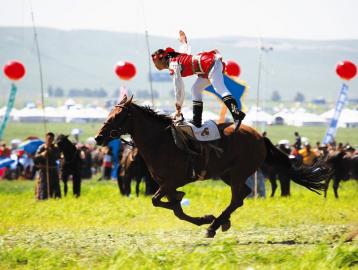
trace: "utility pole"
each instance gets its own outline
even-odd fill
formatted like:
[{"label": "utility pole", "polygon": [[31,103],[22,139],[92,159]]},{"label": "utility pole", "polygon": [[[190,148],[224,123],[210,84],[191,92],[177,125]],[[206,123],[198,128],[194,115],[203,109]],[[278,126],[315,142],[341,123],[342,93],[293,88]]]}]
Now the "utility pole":
[{"label": "utility pole", "polygon": [[[258,120],[260,101],[261,79],[262,68],[263,62],[263,53],[264,51],[267,55],[270,51],[274,51],[272,46],[264,46],[262,40],[261,36],[260,38],[259,49],[258,69],[258,81],[257,86],[256,105],[256,124],[255,124],[257,131],[259,128]],[[258,187],[258,173],[256,170],[254,177],[254,198],[257,198],[258,192],[257,193]]]}]

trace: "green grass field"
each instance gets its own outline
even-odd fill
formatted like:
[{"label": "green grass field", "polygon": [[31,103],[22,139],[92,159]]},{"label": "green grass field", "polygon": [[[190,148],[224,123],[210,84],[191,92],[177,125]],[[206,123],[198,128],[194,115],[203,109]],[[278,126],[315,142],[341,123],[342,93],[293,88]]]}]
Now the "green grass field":
[{"label": "green grass field", "polygon": [[[334,199],[331,189],[327,200],[293,183],[292,188],[292,198],[249,199],[232,217],[232,228],[226,233],[219,231],[214,239],[204,239],[205,227],[197,227],[179,220],[168,210],[152,207],[150,197],[120,197],[115,182],[97,182],[93,180],[84,182],[81,196],[78,200],[70,196],[62,199],[37,202],[34,198],[34,182],[26,181],[0,181],[0,269],[249,269],[358,269],[358,240],[349,243],[343,242],[347,235],[358,226],[358,183],[354,181],[343,182],[340,191],[340,199]],[[190,202],[184,209],[191,215],[213,214],[217,216],[230,200],[230,189],[221,182],[206,181],[191,184],[183,188]]]},{"label": "green grass field", "polygon": [[[303,136],[309,138],[312,145],[313,145],[318,141],[322,141],[323,138],[326,131],[326,127],[304,127],[282,126],[268,126],[267,129],[268,137],[275,143],[282,139],[289,139],[292,144],[294,141],[294,137],[293,133],[298,130],[302,137]],[[35,135],[43,138],[45,133],[43,125],[38,123],[35,124],[31,123],[22,123],[10,122],[4,134],[4,140],[8,142],[15,138],[22,139],[30,135]],[[80,128],[83,132],[80,139],[85,140],[91,136],[95,136],[102,125],[101,123],[78,124],[56,123],[48,123],[48,130],[58,134],[62,133],[65,134],[69,134],[73,128]],[[337,134],[337,142],[350,143],[355,146],[358,146],[358,128],[339,128]]]}]

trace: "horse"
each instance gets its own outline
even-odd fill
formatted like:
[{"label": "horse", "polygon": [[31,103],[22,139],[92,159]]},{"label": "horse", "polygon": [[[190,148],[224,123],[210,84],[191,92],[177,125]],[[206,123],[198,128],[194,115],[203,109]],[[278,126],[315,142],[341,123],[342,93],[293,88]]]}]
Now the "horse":
[{"label": "horse", "polygon": [[[292,166],[288,157],[271,143],[269,139],[263,137],[251,127],[242,124],[239,130],[235,131],[232,123],[225,123],[217,125],[223,137],[217,142],[217,146],[224,152],[221,156],[214,150],[204,155],[193,156],[187,152],[179,149],[175,142],[171,128],[173,121],[169,116],[157,113],[149,107],[141,106],[132,101],[133,95],[129,100],[126,96],[110,112],[107,119],[97,134],[95,139],[98,145],[106,145],[108,141],[126,134],[130,134],[150,172],[159,185],[159,189],[152,198],[152,204],[156,207],[162,207],[173,211],[175,216],[182,220],[198,225],[209,224],[205,237],[213,238],[220,227],[226,232],[231,226],[230,216],[238,208],[242,206],[245,198],[251,193],[251,189],[245,184],[247,178],[251,175],[265,162],[272,166],[280,168],[288,174],[293,181],[317,193],[324,189],[324,182],[331,172],[322,164],[317,163],[314,167],[298,168]],[[193,159],[198,170],[205,171],[205,175],[201,174],[200,180],[219,178],[231,187],[231,201],[225,210],[217,217],[210,215],[199,217],[193,217],[185,214],[180,203],[186,193],[177,190],[177,189],[200,178],[192,179]],[[161,201],[164,196],[169,201]]]},{"label": "horse", "polygon": [[120,169],[120,176],[123,181],[118,183],[120,191],[123,195],[129,196],[131,192],[131,181],[134,179],[136,182],[136,196],[139,197],[139,187],[142,179],[144,179],[146,187],[145,191],[145,195],[153,195],[158,188],[158,186],[151,176],[145,163],[143,159],[139,154],[137,147],[129,148],[128,146],[123,152]]},{"label": "horse", "polygon": [[358,179],[358,155],[355,155],[345,150],[335,150],[337,151],[332,151],[327,154],[326,160],[327,164],[333,168],[333,172],[332,177],[326,180],[326,186],[324,192],[324,197],[327,198],[327,193],[329,186],[330,181],[333,180],[333,189],[335,198],[339,198],[338,190],[340,182],[343,180]]},{"label": "horse", "polygon": [[70,175],[72,175],[73,189],[73,193],[76,197],[80,197],[81,185],[81,177],[82,161],[80,152],[73,143],[69,140],[67,136],[61,134],[57,136],[57,137],[55,142],[58,146],[60,150],[63,154],[64,158],[61,164],[61,171],[62,179],[64,183],[64,193],[66,197],[68,189],[67,183]]},{"label": "horse", "polygon": [[278,188],[277,181],[278,180],[279,180],[281,191],[281,197],[287,197],[291,195],[290,190],[290,180],[287,176],[286,174],[279,172],[281,171],[276,169],[278,168],[275,168],[264,163],[261,168],[263,175],[269,180],[271,187],[271,193],[270,197],[274,197],[277,189]]}]

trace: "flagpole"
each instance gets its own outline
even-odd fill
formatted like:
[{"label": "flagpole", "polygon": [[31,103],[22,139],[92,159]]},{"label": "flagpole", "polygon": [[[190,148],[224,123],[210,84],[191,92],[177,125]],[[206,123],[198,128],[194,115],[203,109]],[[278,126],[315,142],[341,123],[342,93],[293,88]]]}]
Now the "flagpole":
[{"label": "flagpole", "polygon": [[[43,78],[42,65],[40,50],[38,41],[38,37],[37,30],[35,22],[33,9],[32,7],[32,3],[30,0],[30,5],[32,24],[33,28],[35,45],[36,49],[37,57],[39,68],[40,80],[41,100],[42,109],[43,117],[43,122],[45,134],[46,137],[47,131],[47,122],[45,110],[44,86]],[[49,164],[48,155],[46,158],[46,171],[47,191],[47,199],[49,199],[51,194],[50,195],[50,190],[49,169]]]},{"label": "flagpole", "polygon": [[338,122],[342,111],[347,99],[348,91],[349,88],[347,84],[343,83],[336,104],[334,114],[329,125],[323,140],[323,144],[327,145],[328,144],[333,142],[335,138],[337,130]]},{"label": "flagpole", "polygon": [[[259,50],[258,69],[258,78],[256,100],[256,122],[255,124],[257,130],[259,128],[258,121],[258,114],[260,103],[260,96],[261,80],[262,62],[262,39],[260,36],[259,41],[260,41],[259,46]],[[254,179],[254,188],[253,192],[254,194],[254,198],[257,198],[258,177],[258,175],[257,170],[256,172],[255,170]]]}]

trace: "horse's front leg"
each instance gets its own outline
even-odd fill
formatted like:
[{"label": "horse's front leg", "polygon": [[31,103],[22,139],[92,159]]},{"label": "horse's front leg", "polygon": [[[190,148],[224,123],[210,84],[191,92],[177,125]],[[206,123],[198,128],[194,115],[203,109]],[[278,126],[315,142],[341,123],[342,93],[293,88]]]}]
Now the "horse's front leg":
[{"label": "horse's front leg", "polygon": [[161,201],[161,200],[163,197],[168,195],[168,191],[162,187],[160,187],[157,191],[152,198],[152,202],[153,206],[158,207],[160,207],[168,209],[173,210],[173,208],[175,204],[171,201],[165,202]]},{"label": "horse's front leg", "polygon": [[210,224],[215,220],[215,216],[211,215],[206,215],[202,217],[193,217],[186,214],[184,212],[179,201],[178,200],[173,209],[174,214],[180,219],[194,224],[200,226],[206,224]]}]

